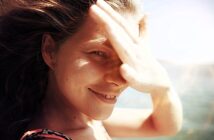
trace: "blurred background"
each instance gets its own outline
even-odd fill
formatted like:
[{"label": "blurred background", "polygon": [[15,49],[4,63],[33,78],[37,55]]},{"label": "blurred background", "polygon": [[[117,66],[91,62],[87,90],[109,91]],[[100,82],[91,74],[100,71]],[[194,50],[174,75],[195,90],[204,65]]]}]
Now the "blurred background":
[{"label": "blurred background", "polygon": [[[142,6],[148,17],[148,25],[150,40],[150,46],[156,58],[161,62],[168,72],[174,86],[181,99],[183,105],[184,117],[182,130],[175,136],[171,137],[149,138],[129,138],[125,140],[213,140],[214,136],[214,0],[140,0]],[[130,88],[123,92],[125,93],[120,98],[117,106],[125,108],[151,108],[151,100],[149,95],[140,93]],[[122,139],[113,139],[116,140],[124,140]]]}]

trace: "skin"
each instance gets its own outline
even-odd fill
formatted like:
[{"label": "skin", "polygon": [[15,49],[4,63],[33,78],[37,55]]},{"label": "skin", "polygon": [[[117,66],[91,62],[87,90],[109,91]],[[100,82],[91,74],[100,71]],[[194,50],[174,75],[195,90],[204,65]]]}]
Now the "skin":
[{"label": "skin", "polygon": [[[70,37],[64,42],[58,48],[50,35],[46,34],[43,36],[42,50],[43,59],[49,67],[49,81],[43,110],[35,118],[30,128],[48,128],[62,132],[74,139],[79,140],[85,139],[92,140],[106,140],[112,137],[133,137],[150,136],[173,135],[181,128],[182,118],[182,109],[180,101],[177,95],[172,88],[170,81],[166,72],[160,64],[155,59],[145,45],[145,39],[143,31],[144,27],[138,27],[143,24],[139,17],[132,15],[124,15],[123,17],[112,9],[109,5],[102,0],[98,0],[96,5],[91,6],[89,12],[89,16],[82,27],[74,36]],[[139,91],[143,92],[147,92],[151,95],[153,102],[153,110],[143,110],[115,109],[113,112],[114,104],[105,103],[97,97],[94,92],[98,92],[103,95],[119,96],[127,86],[134,88]],[[124,17],[130,21],[128,24],[125,20]]]}]

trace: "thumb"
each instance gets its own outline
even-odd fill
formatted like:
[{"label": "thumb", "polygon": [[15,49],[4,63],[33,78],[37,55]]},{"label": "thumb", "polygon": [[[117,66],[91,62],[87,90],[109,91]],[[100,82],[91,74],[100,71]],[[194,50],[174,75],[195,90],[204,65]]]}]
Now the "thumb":
[{"label": "thumb", "polygon": [[134,69],[127,64],[122,64],[120,68],[120,72],[123,78],[126,80],[130,87],[131,87],[141,92],[148,93],[150,93],[152,90],[153,89],[151,84],[147,83],[148,82],[143,82],[142,77],[139,75],[137,73]]},{"label": "thumb", "polygon": [[139,82],[137,78],[138,78],[136,71],[131,67],[127,64],[122,64],[120,68],[120,72],[122,76],[127,82],[130,86],[133,86],[137,84],[135,83],[139,83]]}]

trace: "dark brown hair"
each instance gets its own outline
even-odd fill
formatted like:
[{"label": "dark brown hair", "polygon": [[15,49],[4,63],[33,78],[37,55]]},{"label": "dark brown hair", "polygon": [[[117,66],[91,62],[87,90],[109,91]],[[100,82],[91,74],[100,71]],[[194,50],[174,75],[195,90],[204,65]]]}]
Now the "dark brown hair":
[{"label": "dark brown hair", "polygon": [[[44,62],[41,55],[41,43],[44,33],[48,33],[52,36],[56,43],[60,44],[62,42],[69,36],[73,35],[81,26],[86,16],[90,5],[94,3],[93,0],[0,0],[0,76],[0,111],[1,109],[0,118],[0,139],[5,140],[17,140],[23,134],[34,115],[42,108],[41,103],[44,97],[44,92],[45,94],[48,78],[48,67]],[[131,0],[106,0],[114,9],[121,12],[135,12],[135,7]]]}]

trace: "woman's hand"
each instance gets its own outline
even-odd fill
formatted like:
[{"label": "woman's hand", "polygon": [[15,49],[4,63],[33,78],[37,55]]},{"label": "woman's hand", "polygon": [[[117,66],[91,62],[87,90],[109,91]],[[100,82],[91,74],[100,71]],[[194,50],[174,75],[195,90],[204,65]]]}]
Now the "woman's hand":
[{"label": "woman's hand", "polygon": [[[104,28],[107,36],[116,52],[121,60],[123,64],[121,65],[120,70],[122,76],[132,88],[134,88],[142,92],[154,93],[159,92],[166,92],[170,86],[170,81],[166,72],[163,67],[159,64],[151,54],[149,49],[145,45],[145,40],[141,34],[145,31],[144,27],[138,27],[145,24],[140,23],[137,25],[138,29],[144,29],[137,32],[137,33],[133,31],[132,25],[127,23],[127,21],[118,13],[111,8],[106,2],[102,0],[98,0],[96,5],[93,5],[90,10],[90,14],[97,23]],[[129,16],[135,16],[130,14]],[[141,22],[145,22],[142,19]]]},{"label": "woman's hand", "polygon": [[[126,120],[118,114],[112,116],[105,124],[108,131],[114,136],[126,136],[131,133],[137,136],[151,136],[170,135],[174,135],[180,130],[182,122],[182,106],[178,96],[174,91],[172,87],[169,79],[167,74],[165,70],[156,60],[152,55],[150,51],[145,44],[145,38],[139,35],[143,33],[142,31],[134,32],[132,25],[127,22],[122,16],[111,8],[107,3],[102,0],[98,0],[96,5],[92,6],[89,13],[92,17],[98,24],[104,28],[107,37],[111,43],[118,56],[121,60],[122,64],[120,67],[120,72],[122,76],[127,82],[131,87],[141,92],[145,92],[150,93],[153,103],[153,110],[151,115],[147,116],[143,113],[143,115],[133,115],[140,118],[128,119]],[[121,130],[122,134],[115,133],[113,130]],[[139,27],[139,29],[144,29],[144,27]],[[143,23],[139,23],[139,25],[144,25]]]}]

